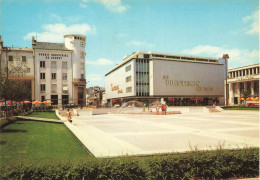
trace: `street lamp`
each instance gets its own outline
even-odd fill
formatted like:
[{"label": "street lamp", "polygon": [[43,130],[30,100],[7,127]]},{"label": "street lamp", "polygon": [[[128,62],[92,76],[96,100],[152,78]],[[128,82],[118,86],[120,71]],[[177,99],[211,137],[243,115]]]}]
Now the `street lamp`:
[{"label": "street lamp", "polygon": [[228,64],[227,61],[229,59],[229,55],[227,54],[223,54],[223,57],[221,58],[225,59],[225,106],[228,107],[228,90],[227,75],[228,72],[227,65]]}]

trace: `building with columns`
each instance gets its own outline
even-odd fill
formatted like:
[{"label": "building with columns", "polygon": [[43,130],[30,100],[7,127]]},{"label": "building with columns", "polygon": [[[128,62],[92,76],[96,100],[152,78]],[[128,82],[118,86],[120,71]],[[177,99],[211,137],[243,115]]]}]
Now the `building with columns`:
[{"label": "building with columns", "polygon": [[4,47],[1,39],[0,58],[1,56],[1,74],[5,74],[9,79],[22,80],[28,84],[32,91],[31,100],[41,100],[39,101],[49,100],[53,101],[53,105],[72,104],[81,105],[85,105],[86,101],[85,88],[86,88],[85,69],[85,45],[86,37],[82,35],[70,34],[64,36],[65,43],[39,42],[33,37],[32,40],[32,48],[18,48]]},{"label": "building with columns", "polygon": [[232,105],[238,105],[242,103],[239,99],[242,97],[244,92],[246,91],[251,95],[249,96],[258,97],[259,95],[259,64],[253,64],[255,65],[250,65],[242,67],[230,69],[228,71],[228,76],[229,96],[229,104]]}]

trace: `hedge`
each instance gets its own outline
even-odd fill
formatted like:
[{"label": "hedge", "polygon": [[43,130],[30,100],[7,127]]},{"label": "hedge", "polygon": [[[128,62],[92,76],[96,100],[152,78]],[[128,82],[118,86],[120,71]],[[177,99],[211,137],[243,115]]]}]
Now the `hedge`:
[{"label": "hedge", "polygon": [[95,158],[77,159],[71,162],[66,162],[62,161],[58,162],[47,162],[36,163],[31,161],[21,162],[16,162],[8,164],[0,164],[0,179],[72,179],[84,179],[89,180],[102,179],[136,179],[140,180],[145,179],[157,180],[162,179],[223,179],[230,178],[257,177],[259,174],[259,148],[244,148],[246,149],[234,150],[197,151],[188,153],[156,156],[138,157],[124,157],[112,159],[99,159]]}]

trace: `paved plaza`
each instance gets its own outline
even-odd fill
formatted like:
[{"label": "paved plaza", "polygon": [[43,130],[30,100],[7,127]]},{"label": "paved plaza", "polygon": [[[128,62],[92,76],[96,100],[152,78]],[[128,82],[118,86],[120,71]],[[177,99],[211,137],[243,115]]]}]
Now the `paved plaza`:
[{"label": "paved plaza", "polygon": [[162,153],[184,152],[197,149],[200,150],[212,150],[218,148],[230,148],[259,147],[259,111],[226,111],[215,113],[196,113],[184,114],[160,115],[138,115],[116,114],[92,115],[90,111],[80,110],[78,116],[73,116],[73,124],[66,122],[67,127],[71,130],[95,157],[112,157],[128,155],[146,155]]}]

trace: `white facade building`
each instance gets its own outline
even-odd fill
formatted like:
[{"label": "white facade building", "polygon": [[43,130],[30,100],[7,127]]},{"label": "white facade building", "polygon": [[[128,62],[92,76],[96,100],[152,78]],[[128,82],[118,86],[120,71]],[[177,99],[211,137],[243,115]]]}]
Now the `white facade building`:
[{"label": "white facade building", "polygon": [[64,36],[65,43],[38,42],[32,37],[32,48],[17,48],[3,47],[3,43],[0,38],[1,44],[1,73],[6,74],[9,79],[16,79],[29,80],[32,91],[31,100],[38,100],[42,101],[47,100],[52,100],[54,105],[68,104],[85,105],[86,101],[85,88],[86,88],[85,69],[85,45],[86,37],[82,35],[69,34]]},{"label": "white facade building", "polygon": [[237,68],[229,69],[228,74],[229,95],[229,104],[232,105],[238,105],[242,103],[243,102],[239,99],[243,96],[243,94],[246,90],[250,96],[255,97],[259,97],[259,64],[253,64],[255,65],[250,65],[242,67]]},{"label": "white facade building", "polygon": [[136,100],[143,101],[148,103],[157,102],[162,98],[170,105],[206,105],[224,103],[219,101],[224,100],[224,88],[225,66],[225,60],[221,58],[211,58],[187,56],[150,52],[137,52],[124,59],[122,63],[116,66],[105,75],[106,79],[106,96],[112,105],[116,103],[122,103],[123,101]]}]

